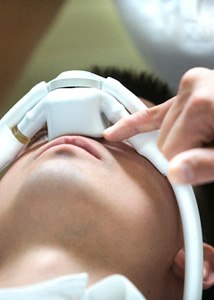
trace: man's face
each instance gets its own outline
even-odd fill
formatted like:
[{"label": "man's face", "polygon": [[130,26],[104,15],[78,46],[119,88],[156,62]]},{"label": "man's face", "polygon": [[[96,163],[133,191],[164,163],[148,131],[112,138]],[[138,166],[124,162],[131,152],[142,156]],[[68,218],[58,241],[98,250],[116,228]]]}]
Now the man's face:
[{"label": "man's face", "polygon": [[86,270],[102,268],[107,273],[121,273],[129,277],[145,294],[149,294],[151,283],[158,288],[162,288],[166,278],[169,282],[172,261],[176,252],[182,245],[182,238],[179,215],[175,198],[168,182],[146,159],[137,154],[135,150],[127,143],[114,143],[78,136],[64,136],[49,142],[39,140],[28,148],[15,162],[1,180],[0,187],[2,218],[6,225],[5,235],[9,239],[17,235],[25,247],[42,242],[59,245],[71,250],[79,260],[84,261]]}]

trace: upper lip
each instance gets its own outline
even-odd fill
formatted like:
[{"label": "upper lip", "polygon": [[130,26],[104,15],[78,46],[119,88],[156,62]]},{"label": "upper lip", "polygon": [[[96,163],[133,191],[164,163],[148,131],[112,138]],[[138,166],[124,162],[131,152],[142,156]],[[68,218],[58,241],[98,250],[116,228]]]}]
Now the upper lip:
[{"label": "upper lip", "polygon": [[65,144],[70,145],[68,144],[76,146],[84,150],[90,154],[91,155],[98,159],[101,159],[101,154],[97,147],[96,147],[95,143],[92,139],[81,136],[71,136],[67,135],[69,136],[62,136],[51,141],[44,145],[44,147],[40,148],[42,150],[38,153],[37,157],[39,156],[47,150],[51,148],[56,146]]}]

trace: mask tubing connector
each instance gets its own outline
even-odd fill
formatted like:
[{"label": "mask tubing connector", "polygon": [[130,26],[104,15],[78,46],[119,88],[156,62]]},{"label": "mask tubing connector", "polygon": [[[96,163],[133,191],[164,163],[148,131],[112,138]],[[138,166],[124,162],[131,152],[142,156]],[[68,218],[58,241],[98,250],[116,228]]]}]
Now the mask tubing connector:
[{"label": "mask tubing connector", "polygon": [[44,100],[43,100],[38,103],[38,104],[34,106],[34,108],[29,111],[28,112],[20,122],[17,126],[17,129],[23,136],[28,137],[29,140],[45,125],[46,121],[46,115],[44,107]]}]

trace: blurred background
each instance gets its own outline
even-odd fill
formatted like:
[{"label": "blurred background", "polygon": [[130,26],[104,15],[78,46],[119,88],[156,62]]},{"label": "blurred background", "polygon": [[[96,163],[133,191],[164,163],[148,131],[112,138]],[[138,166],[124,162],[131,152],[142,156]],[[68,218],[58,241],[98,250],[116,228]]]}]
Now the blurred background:
[{"label": "blurred background", "polygon": [[18,100],[29,91],[32,86],[41,81],[48,81],[57,76],[60,72],[71,69],[89,69],[94,66],[127,68],[132,70],[141,71],[147,68],[143,58],[131,41],[129,36],[122,24],[120,18],[117,13],[114,3],[110,0],[38,0],[34,1],[22,0],[16,0],[12,1],[2,0],[0,4],[0,36],[1,40],[0,47],[0,112],[1,116]]},{"label": "blurred background", "polygon": [[173,92],[177,92],[181,76],[189,69],[193,67],[206,67],[214,69],[214,9],[213,0],[193,0],[189,1],[181,0],[38,0],[34,1],[24,0],[15,0],[11,1],[1,0],[0,5],[0,117],[36,84],[42,81],[50,81],[63,71],[75,69],[90,70],[95,66],[104,67],[113,67],[140,72],[146,70],[151,71],[161,79],[168,83]]}]

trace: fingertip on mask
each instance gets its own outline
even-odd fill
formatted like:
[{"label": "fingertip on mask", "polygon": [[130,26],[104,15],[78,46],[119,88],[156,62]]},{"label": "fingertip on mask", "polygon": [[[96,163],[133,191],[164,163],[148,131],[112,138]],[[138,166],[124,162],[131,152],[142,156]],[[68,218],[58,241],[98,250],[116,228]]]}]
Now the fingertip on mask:
[{"label": "fingertip on mask", "polygon": [[103,134],[102,134],[105,139],[108,140],[110,139],[111,141],[113,129],[110,127],[106,128],[103,132]]},{"label": "fingertip on mask", "polygon": [[176,184],[188,184],[193,182],[194,178],[193,170],[192,169],[190,165],[182,161],[174,159],[171,163],[170,161],[168,172],[168,176],[171,182],[175,183]]},{"label": "fingertip on mask", "polygon": [[109,136],[107,135],[111,134],[112,130],[111,127],[106,128],[103,132],[103,136]]}]

